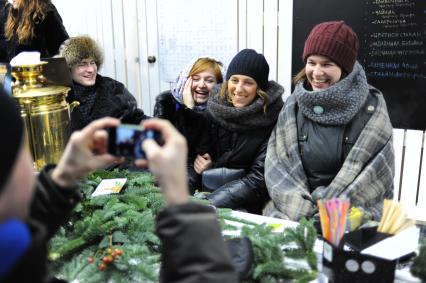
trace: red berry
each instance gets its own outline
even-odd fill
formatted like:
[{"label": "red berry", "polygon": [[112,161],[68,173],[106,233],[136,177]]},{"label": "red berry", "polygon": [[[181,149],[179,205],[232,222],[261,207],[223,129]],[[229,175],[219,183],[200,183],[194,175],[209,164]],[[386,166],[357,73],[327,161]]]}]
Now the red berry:
[{"label": "red berry", "polygon": [[115,253],[119,256],[121,256],[123,254],[123,250],[121,249],[115,249]]},{"label": "red berry", "polygon": [[112,251],[110,255],[115,258],[116,256],[116,254],[113,250],[113,253]]},{"label": "red berry", "polygon": [[88,257],[87,260],[89,264],[90,262],[90,264],[94,262],[94,258],[92,257]]},{"label": "red berry", "polygon": [[107,264],[111,262],[109,258],[110,257],[105,257],[107,256],[103,257],[103,263]]},{"label": "red berry", "polygon": [[104,271],[105,270],[105,266],[102,262],[99,266],[99,270]]}]

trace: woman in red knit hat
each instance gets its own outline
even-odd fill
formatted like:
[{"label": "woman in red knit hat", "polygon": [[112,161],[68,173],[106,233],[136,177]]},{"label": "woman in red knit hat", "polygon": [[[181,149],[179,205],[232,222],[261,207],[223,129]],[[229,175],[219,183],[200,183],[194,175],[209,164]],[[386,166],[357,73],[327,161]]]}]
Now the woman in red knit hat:
[{"label": "woman in red knit hat", "polygon": [[356,60],[359,47],[358,37],[352,29],[342,21],[322,22],[315,26],[306,39],[302,58],[306,66],[294,77],[295,89],[293,95],[288,98],[269,141],[265,166],[265,178],[268,190],[272,200],[264,210],[264,214],[285,219],[298,220],[302,217],[311,217],[317,213],[317,199],[328,199],[334,197],[348,197],[353,206],[361,207],[375,219],[380,217],[383,199],[393,197],[394,155],[392,143],[392,127],[383,96],[380,91],[369,85],[363,68]]}]

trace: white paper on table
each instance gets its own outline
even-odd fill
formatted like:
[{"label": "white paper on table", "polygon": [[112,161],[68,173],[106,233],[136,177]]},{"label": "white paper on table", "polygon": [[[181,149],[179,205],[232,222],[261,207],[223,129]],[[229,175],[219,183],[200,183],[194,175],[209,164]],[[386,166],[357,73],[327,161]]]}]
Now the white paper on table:
[{"label": "white paper on table", "polygon": [[391,237],[385,239],[361,251],[362,254],[366,254],[389,260],[394,260],[398,258],[413,252],[417,251],[420,232],[416,225],[406,229]]},{"label": "white paper on table", "polygon": [[127,178],[117,178],[115,179],[103,179],[92,194],[92,197],[102,195],[118,193],[121,191],[127,180]]}]

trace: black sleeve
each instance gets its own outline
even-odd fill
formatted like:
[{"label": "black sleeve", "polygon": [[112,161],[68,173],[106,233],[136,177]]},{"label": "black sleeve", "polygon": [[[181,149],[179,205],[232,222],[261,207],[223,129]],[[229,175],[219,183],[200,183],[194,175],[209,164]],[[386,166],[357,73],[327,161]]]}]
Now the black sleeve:
[{"label": "black sleeve", "polygon": [[156,97],[156,101],[154,107],[153,116],[158,118],[165,119],[169,120],[173,125],[175,121],[176,111],[176,103],[170,91],[166,91],[161,93]]},{"label": "black sleeve", "polygon": [[122,83],[117,82],[117,88],[120,89],[119,93],[115,95],[118,99],[122,109],[119,111],[118,118],[120,118],[122,123],[133,124],[139,124],[143,120],[150,118],[149,116],[145,115],[144,111],[137,107],[137,102],[135,98]]},{"label": "black sleeve", "polygon": [[195,203],[169,206],[159,213],[157,217],[157,233],[162,243],[162,261],[160,273],[160,282],[205,283],[213,283],[238,282],[237,275],[233,268],[228,251],[221,235],[221,230],[215,214],[213,208]]},{"label": "black sleeve", "polygon": [[31,204],[30,217],[44,224],[47,227],[49,239],[55,233],[60,226],[68,220],[72,211],[75,206],[81,199],[78,186],[71,188],[62,188],[55,184],[51,178],[50,174],[54,167],[51,165],[45,167],[39,174],[36,183],[35,195]]},{"label": "black sleeve", "polygon": [[59,48],[63,42],[69,38],[69,36],[63,24],[62,19],[59,14],[56,8],[52,5],[47,13],[44,24],[46,28],[47,34],[45,34],[46,38],[46,45],[49,56],[51,57],[58,54]]},{"label": "black sleeve", "polygon": [[232,181],[222,186],[207,197],[212,205],[219,207],[224,207],[233,209],[246,207],[248,205],[258,202],[264,201],[268,196],[265,183],[264,174],[264,169],[268,139],[266,139],[259,149],[257,155],[248,172],[247,175],[240,179]]}]

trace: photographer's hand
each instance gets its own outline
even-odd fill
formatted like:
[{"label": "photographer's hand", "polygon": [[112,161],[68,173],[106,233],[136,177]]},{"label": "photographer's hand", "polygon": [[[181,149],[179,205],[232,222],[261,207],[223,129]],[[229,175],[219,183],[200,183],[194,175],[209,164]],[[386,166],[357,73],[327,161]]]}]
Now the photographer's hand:
[{"label": "photographer's hand", "polygon": [[154,118],[143,122],[144,129],[153,129],[161,132],[164,140],[164,145],[160,146],[153,140],[148,139],[143,142],[142,146],[146,154],[147,160],[136,160],[135,163],[137,167],[144,167],[147,165],[152,174],[157,178],[164,195],[165,199],[168,204],[178,204],[187,202],[189,194],[187,184],[187,173],[186,169],[187,157],[187,146],[185,138],[175,129],[169,121]]},{"label": "photographer's hand", "polygon": [[109,166],[115,162],[119,162],[123,159],[115,157],[107,153],[108,136],[105,128],[114,127],[118,126],[120,123],[118,119],[110,118],[104,118],[92,122],[80,131],[77,131],[72,134],[64,152],[58,164],[52,173],[52,178],[54,182],[63,187],[70,187],[74,185],[92,171]]}]

